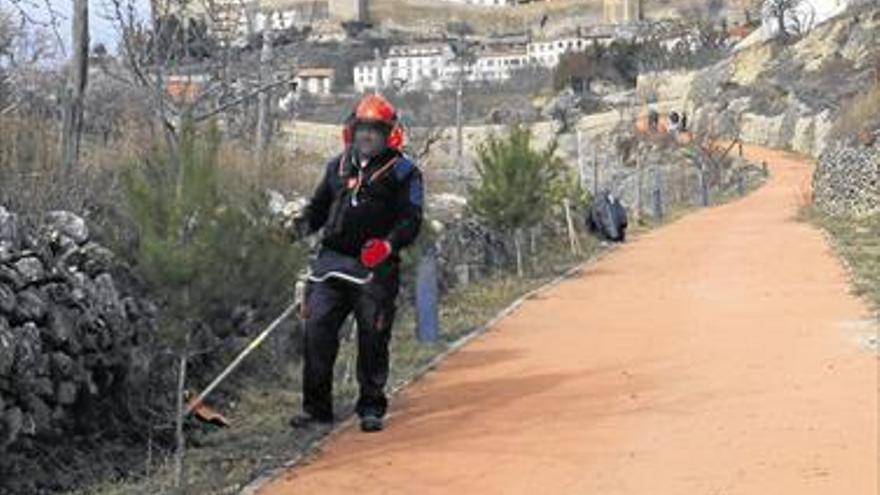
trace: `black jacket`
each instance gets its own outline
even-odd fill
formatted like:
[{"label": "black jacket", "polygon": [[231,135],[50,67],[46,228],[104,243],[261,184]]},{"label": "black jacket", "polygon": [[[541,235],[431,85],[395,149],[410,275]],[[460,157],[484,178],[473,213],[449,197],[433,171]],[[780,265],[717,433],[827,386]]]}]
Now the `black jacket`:
[{"label": "black jacket", "polygon": [[421,172],[411,161],[397,150],[388,149],[361,168],[357,163],[356,152],[348,151],[334,158],[327,163],[324,175],[305,211],[303,219],[309,232],[315,232],[323,227],[322,246],[348,256],[359,257],[362,246],[370,239],[379,238],[389,240],[395,253],[412,243],[418,235],[422,220],[424,191]]}]

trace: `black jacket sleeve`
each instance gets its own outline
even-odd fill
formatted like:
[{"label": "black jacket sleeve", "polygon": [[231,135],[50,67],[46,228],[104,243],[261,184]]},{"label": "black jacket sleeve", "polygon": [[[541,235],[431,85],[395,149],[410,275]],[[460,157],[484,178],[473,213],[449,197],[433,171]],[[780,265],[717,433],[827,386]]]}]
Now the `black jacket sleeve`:
[{"label": "black jacket sleeve", "polygon": [[333,191],[330,183],[332,175],[336,173],[338,160],[334,159],[327,164],[322,178],[307,206],[299,223],[298,228],[306,234],[310,234],[316,232],[324,225],[327,220],[333,200]]},{"label": "black jacket sleeve", "polygon": [[424,190],[422,175],[419,169],[410,163],[409,166],[401,167],[395,172],[400,183],[397,193],[397,220],[388,237],[395,252],[412,244],[418,235],[421,226],[423,214]]}]

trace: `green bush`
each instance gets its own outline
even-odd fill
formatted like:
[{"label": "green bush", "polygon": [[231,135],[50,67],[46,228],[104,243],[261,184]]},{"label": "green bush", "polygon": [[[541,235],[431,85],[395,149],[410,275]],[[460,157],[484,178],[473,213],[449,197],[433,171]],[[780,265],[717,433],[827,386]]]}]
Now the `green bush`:
[{"label": "green bush", "polygon": [[469,206],[475,214],[497,229],[507,231],[532,226],[544,219],[561,203],[563,198],[568,198],[577,203],[584,199],[584,195],[570,171],[556,154],[557,145],[555,141],[542,150],[532,149],[532,133],[527,127],[513,126],[506,137],[491,136],[477,148],[478,159],[476,167],[480,182],[469,190]]},{"label": "green bush", "polygon": [[176,152],[158,149],[145,159],[131,167],[126,175],[126,190],[129,209],[139,234],[135,264],[163,302],[163,337],[168,344],[179,345],[181,338],[195,328],[207,328],[213,338],[222,338],[232,333],[248,330],[233,328],[230,315],[234,307],[244,305],[257,309],[262,319],[270,319],[291,299],[294,279],[305,259],[302,250],[277,237],[262,214],[262,193],[242,179],[242,174],[218,167],[220,136],[215,127],[202,132],[185,125]]}]

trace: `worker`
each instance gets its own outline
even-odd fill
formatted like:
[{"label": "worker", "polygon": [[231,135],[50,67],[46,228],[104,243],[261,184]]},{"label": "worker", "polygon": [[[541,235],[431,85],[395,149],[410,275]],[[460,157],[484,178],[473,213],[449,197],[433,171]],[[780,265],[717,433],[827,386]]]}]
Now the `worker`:
[{"label": "worker", "polygon": [[319,252],[312,264],[305,300],[305,332],[302,390],[303,396],[302,411],[289,421],[296,428],[332,423],[334,419],[332,399],[333,369],[339,346],[339,329],[352,312],[357,325],[357,374],[359,393],[356,408],[362,431],[373,432],[382,430],[387,407],[385,388],[389,372],[389,345],[399,284],[400,251],[414,242],[421,227],[424,196],[422,174],[412,160],[402,153],[403,135],[395,108],[382,96],[374,94],[365,97],[359,102],[343,128],[345,150],[327,163],[322,179],[309,203],[292,224],[293,236],[300,237],[322,230]]}]

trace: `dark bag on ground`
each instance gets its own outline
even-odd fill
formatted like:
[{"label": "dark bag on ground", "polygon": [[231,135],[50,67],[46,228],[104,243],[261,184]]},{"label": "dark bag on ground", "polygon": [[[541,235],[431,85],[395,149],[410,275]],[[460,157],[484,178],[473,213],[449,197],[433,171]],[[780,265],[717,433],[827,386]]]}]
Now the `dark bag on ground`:
[{"label": "dark bag on ground", "polygon": [[625,239],[627,224],[627,215],[624,207],[616,197],[606,190],[602,192],[592,201],[587,218],[587,225],[590,231],[599,237],[606,240],[617,242],[623,242]]}]

